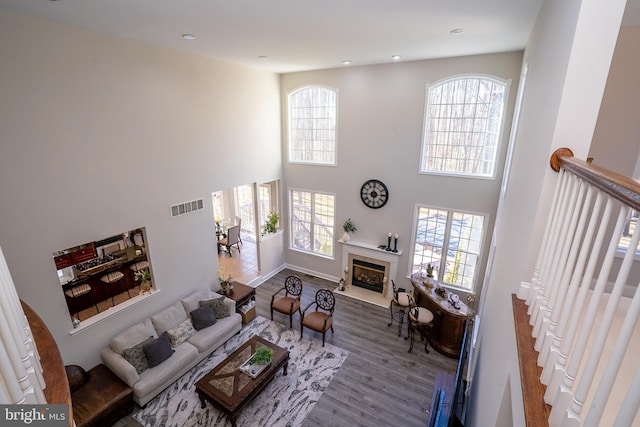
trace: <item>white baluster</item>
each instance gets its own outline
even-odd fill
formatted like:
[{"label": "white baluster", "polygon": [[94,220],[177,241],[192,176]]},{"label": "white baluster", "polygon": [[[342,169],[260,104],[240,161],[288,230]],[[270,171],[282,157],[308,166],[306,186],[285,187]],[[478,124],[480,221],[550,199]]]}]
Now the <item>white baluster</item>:
[{"label": "white baluster", "polygon": [[[586,312],[583,318],[582,323],[575,346],[572,350],[564,378],[560,379],[555,398],[551,404],[553,405],[549,421],[551,427],[559,426],[564,418],[573,398],[572,388],[583,357],[586,353],[586,347],[596,314],[618,246],[619,238],[626,219],[626,209],[620,209],[613,236],[610,240],[602,266]],[[582,290],[588,289],[592,275],[585,276]],[[552,379],[551,386],[555,384]]]},{"label": "white baluster", "polygon": [[575,180],[571,175],[567,174],[567,178],[564,186],[560,194],[561,199],[557,209],[551,228],[548,247],[543,258],[542,268],[540,272],[539,288],[535,299],[532,305],[528,311],[530,315],[529,324],[534,327],[532,336],[537,338],[538,326],[538,317],[542,314],[548,298],[548,293],[551,285],[550,278],[552,268],[556,254],[561,243],[557,237],[563,226],[568,205],[569,194],[571,194],[572,185]]},{"label": "white baluster", "polygon": [[[587,185],[583,182],[581,188],[581,194],[578,201],[575,206],[572,222],[570,226],[569,234],[571,242],[571,247],[564,263],[563,274],[559,284],[558,289],[552,301],[551,308],[548,319],[548,326],[545,332],[537,363],[544,368],[545,364],[554,341],[564,335],[558,335],[558,323],[561,317],[562,312],[566,310],[567,306],[573,305],[573,300],[577,283],[573,287],[575,291],[571,292],[569,284],[572,277],[576,277],[576,273],[582,276],[582,271],[584,264],[576,266],[578,254],[583,247],[585,253],[590,245],[593,230],[583,237],[586,223],[592,211],[591,201],[595,190]],[[578,271],[574,273],[574,266]]]},{"label": "white baluster", "polygon": [[[614,383],[630,341],[637,321],[640,316],[640,292],[636,291],[619,332],[618,338],[608,361],[607,366],[601,378],[595,395],[591,403],[584,425],[586,427],[597,427],[599,424]],[[636,253],[636,246],[630,246],[627,251]]]},{"label": "white baluster", "polygon": [[552,202],[544,232],[541,247],[539,251],[533,273],[531,286],[525,303],[530,306],[535,298],[539,287],[540,277],[544,256],[547,252],[548,247],[553,241],[551,233],[551,229],[553,222],[556,217],[556,210],[559,205],[560,196],[562,189],[565,186],[567,173],[564,168],[559,171],[558,182],[554,191]]},{"label": "white baluster", "polygon": [[[545,394],[545,401],[551,404],[555,398],[559,383],[564,377],[566,359],[576,333],[579,317],[583,307],[592,277],[596,267],[596,263],[587,263],[587,259],[595,259],[601,251],[613,205],[611,198],[605,208],[601,219],[600,214],[604,200],[603,192],[598,192],[593,207],[590,212],[586,203],[582,213],[590,214],[588,227],[580,248],[580,253],[566,297],[567,301],[564,305],[558,325],[555,331],[556,337],[553,342],[543,368],[540,380],[543,384],[550,385]],[[592,248],[591,246],[596,228],[599,229]],[[592,186],[588,192],[592,193],[596,191]],[[553,376],[557,377],[554,384]]]},{"label": "white baluster", "polygon": [[25,346],[25,341],[28,341],[27,331],[23,328],[23,324],[26,320],[1,249],[0,250],[0,370],[2,377],[3,393],[9,400],[1,403],[46,403],[42,389],[44,385],[44,380],[42,380],[40,363],[34,363],[31,350]]},{"label": "white baluster", "polygon": [[[623,291],[632,265],[634,260],[635,251],[628,250],[624,258],[617,277],[598,330],[595,341],[589,351],[589,356],[576,390],[571,404],[567,412],[567,417],[570,419],[581,416],[583,406],[589,391],[592,386],[597,367],[603,352],[606,340],[610,332],[612,321],[615,314],[618,303]],[[640,237],[640,233],[634,233],[631,240],[630,247],[633,248],[637,247]],[[621,234],[622,228],[616,229],[612,237],[616,242]],[[621,214],[626,218],[626,209],[622,209]],[[606,256],[614,258],[616,254],[612,253]]]},{"label": "white baluster", "polygon": [[613,427],[631,427],[640,406],[640,370],[638,370],[630,387],[614,422]]},{"label": "white baluster", "polygon": [[[580,212],[587,187],[582,180],[577,179],[572,194],[567,211],[565,221],[565,225],[561,230],[559,240],[563,242],[560,254],[556,259],[556,264],[552,277],[547,307],[541,322],[540,330],[534,347],[536,351],[543,352],[544,342],[548,336],[547,333],[552,326],[552,314],[556,311],[558,313],[554,317],[556,321],[562,308],[557,305],[558,300],[562,301],[568,285],[570,276],[578,249],[577,244],[581,236],[576,237],[576,230],[580,216]],[[551,343],[549,339],[544,356],[545,358]],[[571,252],[573,252],[572,257],[572,261],[569,261]],[[549,336],[556,336],[553,333]],[[555,322],[553,322],[553,327],[555,327]],[[541,362],[538,366],[542,366]]]}]

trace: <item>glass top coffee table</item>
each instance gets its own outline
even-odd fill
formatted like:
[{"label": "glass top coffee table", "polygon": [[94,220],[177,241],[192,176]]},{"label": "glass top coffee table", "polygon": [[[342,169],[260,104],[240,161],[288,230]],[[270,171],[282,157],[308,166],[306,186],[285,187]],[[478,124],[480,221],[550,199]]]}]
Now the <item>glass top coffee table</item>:
[{"label": "glass top coffee table", "polygon": [[[200,399],[202,408],[205,408],[207,401],[227,415],[234,427],[240,411],[258,395],[270,382],[275,376],[280,368],[283,368],[283,375],[286,376],[289,358],[289,351],[278,346],[258,336],[253,336],[213,369],[196,382],[195,387]],[[271,363],[254,378],[248,374],[243,372],[239,369],[259,347],[267,347],[273,349],[273,358]]]}]

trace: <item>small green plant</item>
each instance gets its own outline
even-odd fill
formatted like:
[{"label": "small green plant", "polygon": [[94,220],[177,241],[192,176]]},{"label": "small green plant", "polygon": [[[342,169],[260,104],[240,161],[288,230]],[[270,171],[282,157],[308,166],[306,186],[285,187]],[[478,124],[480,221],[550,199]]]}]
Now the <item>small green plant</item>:
[{"label": "small green plant", "polygon": [[272,360],[273,354],[273,350],[269,348],[265,347],[259,347],[253,355],[251,359],[252,363],[257,364],[262,364],[262,365],[270,363]]},{"label": "small green plant", "polygon": [[279,219],[279,215],[277,212],[271,211],[268,215],[261,234],[263,236],[270,233],[275,233],[277,230],[277,226]]},{"label": "small green plant", "polygon": [[343,227],[344,231],[348,233],[351,233],[357,231],[357,229],[356,227],[350,218],[349,218],[344,222]]},{"label": "small green plant", "polygon": [[429,263],[426,268],[426,272],[428,277],[434,277],[433,274],[434,267],[433,267],[431,263]]}]

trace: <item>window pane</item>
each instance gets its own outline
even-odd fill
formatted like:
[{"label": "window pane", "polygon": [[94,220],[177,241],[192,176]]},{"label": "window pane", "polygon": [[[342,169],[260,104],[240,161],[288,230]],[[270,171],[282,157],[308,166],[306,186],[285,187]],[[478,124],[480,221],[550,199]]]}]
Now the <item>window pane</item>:
[{"label": "window pane", "polygon": [[436,277],[438,281],[444,284],[467,291],[473,291],[478,261],[482,244],[484,225],[484,217],[480,215],[447,211],[424,207],[418,207],[414,252],[411,273],[424,273],[428,264],[432,265],[437,272]]},{"label": "window pane", "polygon": [[289,141],[289,161],[332,165],[336,164],[335,159],[337,92],[327,88],[314,86],[300,89],[288,95],[289,127],[288,137]]},{"label": "window pane", "polygon": [[291,238],[291,247],[303,251],[329,256],[333,256],[334,252],[334,196],[329,194],[308,192],[306,191],[290,190]]},{"label": "window pane", "polygon": [[507,84],[490,79],[475,77],[463,77],[443,82],[429,89],[427,95],[427,107],[425,111],[425,133],[423,137],[423,156],[421,164],[421,172],[442,172],[475,176],[494,176],[497,152],[495,148],[498,144],[502,127],[502,118]]}]

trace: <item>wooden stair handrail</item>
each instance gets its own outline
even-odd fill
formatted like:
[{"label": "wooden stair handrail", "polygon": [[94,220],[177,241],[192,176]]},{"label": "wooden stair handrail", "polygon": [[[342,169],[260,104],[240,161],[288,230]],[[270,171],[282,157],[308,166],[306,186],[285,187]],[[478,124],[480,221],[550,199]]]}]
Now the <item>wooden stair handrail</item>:
[{"label": "wooden stair handrail", "polygon": [[550,162],[552,168],[556,171],[561,167],[579,177],[612,197],[637,210],[640,210],[640,182],[636,180],[585,161],[575,158],[570,150],[566,148],[560,148],[552,154]]},{"label": "wooden stair handrail", "polygon": [[65,404],[69,406],[69,426],[73,427],[73,415],[70,389],[63,361],[57,345],[52,335],[46,325],[34,310],[27,304],[21,300],[22,308],[30,326],[34,342],[35,342],[43,370],[42,374],[45,381],[46,387],[43,391],[47,403],[52,404]]}]

